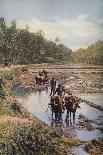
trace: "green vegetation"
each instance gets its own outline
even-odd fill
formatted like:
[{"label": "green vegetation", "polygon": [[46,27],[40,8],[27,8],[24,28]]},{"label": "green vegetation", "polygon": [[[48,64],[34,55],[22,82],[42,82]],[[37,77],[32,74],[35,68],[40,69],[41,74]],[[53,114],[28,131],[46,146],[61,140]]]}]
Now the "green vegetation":
[{"label": "green vegetation", "polygon": [[103,138],[101,138],[97,140],[94,139],[89,142],[86,144],[85,145],[84,149],[87,150],[85,151],[92,155],[102,155],[103,153]]},{"label": "green vegetation", "polygon": [[65,61],[69,61],[71,54],[72,50],[68,49],[67,47],[62,44],[61,44],[55,40],[55,42],[47,40],[44,36],[43,32],[41,31],[34,33],[30,33],[28,29],[29,28],[23,29],[17,29],[16,23],[15,20],[12,21],[10,26],[7,26],[5,21],[4,18],[0,18],[0,59],[2,62],[3,64],[3,57],[7,59],[10,59],[11,63],[16,64],[25,64],[44,63],[48,63],[48,62],[52,63]]},{"label": "green vegetation", "polygon": [[5,99],[5,95],[6,95],[4,90],[3,87],[4,83],[1,77],[0,82],[0,97],[1,99]]},{"label": "green vegetation", "polygon": [[20,73],[23,72],[27,71],[27,67],[22,67],[20,68],[14,69],[7,71],[3,70],[5,71],[0,72],[1,84],[2,91],[6,92],[5,93],[5,99],[4,97],[0,97],[0,154],[16,155],[29,154],[34,155],[32,154],[39,155],[65,155],[67,154],[65,150],[64,145],[62,141],[61,133],[60,133],[53,128],[48,126],[44,123],[38,120],[27,111],[27,109],[22,106],[22,104],[17,101],[16,98],[11,95],[11,93],[10,89],[12,85],[13,84]]},{"label": "green vegetation", "polygon": [[0,125],[1,132],[0,137],[0,154],[20,154],[18,155],[27,154],[44,155],[60,155],[64,154],[64,155],[66,154],[62,152],[59,147],[59,144],[54,137],[54,141],[47,131],[39,122],[39,124],[33,123],[19,123],[18,125],[15,123],[6,123],[8,124],[4,124]]},{"label": "green vegetation", "polygon": [[72,54],[72,61],[75,63],[91,64],[99,65],[103,65],[103,41],[99,41],[89,46],[88,48],[84,49],[80,49],[76,51]]},{"label": "green vegetation", "polygon": [[7,25],[4,18],[1,17],[0,20],[0,62],[3,63],[3,59],[10,59],[10,62],[14,64],[23,64],[50,63],[54,64],[56,63],[60,64],[69,63],[77,63],[86,64],[103,65],[103,41],[99,41],[89,46],[88,48],[84,49],[80,49],[76,51],[72,52],[73,51],[60,43],[58,38],[56,38],[54,42],[46,39],[43,32],[41,31],[33,33],[29,32],[28,27],[24,29],[21,29],[17,28],[16,22],[15,20],[11,21],[11,22],[10,26],[7,26]]}]

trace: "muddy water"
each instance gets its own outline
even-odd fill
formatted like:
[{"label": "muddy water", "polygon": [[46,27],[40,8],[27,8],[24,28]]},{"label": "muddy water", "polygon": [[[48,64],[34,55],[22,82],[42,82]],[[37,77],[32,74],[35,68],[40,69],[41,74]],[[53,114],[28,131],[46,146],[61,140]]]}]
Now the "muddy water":
[{"label": "muddy water", "polygon": [[[74,123],[72,119],[70,120],[66,123],[65,121],[66,115],[66,110],[63,114],[63,121],[60,126],[61,127],[63,128],[64,132],[64,134],[68,136],[69,137],[78,138],[81,140],[86,140],[86,141],[103,137],[103,133],[100,132],[100,130],[96,129],[92,131],[90,131],[86,129],[78,129],[76,128],[76,124],[77,124],[79,120],[78,118],[79,114],[83,114],[84,115],[90,120],[94,120],[94,123],[91,124],[95,127],[102,127],[103,123],[102,121],[103,115],[103,113],[98,110],[91,107],[82,102],[80,105],[82,107],[79,109],[77,109],[76,117]],[[25,105],[31,113],[35,115],[37,118],[46,123],[49,125],[53,125],[57,126],[51,118],[51,112],[49,108],[48,110],[48,103],[50,102],[50,98],[49,93],[50,95],[50,89],[38,90],[26,90],[23,88],[19,88],[15,90],[14,93],[19,101],[20,101],[25,104]],[[97,100],[99,103],[99,98],[97,96],[98,100]],[[96,100],[92,98],[92,101]],[[85,97],[84,94],[83,97]],[[95,97],[96,99],[96,96]]]},{"label": "muddy water", "polygon": [[50,97],[48,92],[51,92],[47,89],[41,90],[42,89],[35,90],[31,90],[31,93],[28,94],[28,91],[26,91],[23,89],[17,89],[19,90],[15,90],[14,94],[16,95],[18,100],[23,103],[25,104],[29,111],[39,119],[44,122],[48,124],[49,126],[51,122],[50,121],[49,114],[50,116],[50,110],[48,109],[47,113],[46,111],[48,107],[48,103],[50,102]]},{"label": "muddy water", "polygon": [[85,152],[81,146],[76,147],[72,148],[72,152],[77,155],[89,155],[89,154]]},{"label": "muddy water", "polygon": [[[37,118],[46,123],[49,125],[59,126],[59,127],[63,129],[65,135],[69,137],[87,141],[98,138],[103,137],[103,133],[100,132],[100,130],[96,129],[92,131],[90,131],[86,129],[79,129],[76,127],[76,123],[77,125],[79,120],[78,118],[80,114],[87,116],[85,117],[91,120],[94,120],[94,123],[92,123],[92,126],[97,128],[99,127],[103,127],[103,123],[102,121],[103,115],[100,111],[89,106],[82,102],[80,105],[82,107],[79,109],[77,109],[76,118],[75,116],[75,121],[74,123],[72,119],[67,122],[65,122],[66,114],[66,110],[63,114],[63,122],[60,124],[55,124],[55,123],[51,118],[51,112],[49,108],[48,110],[48,104],[50,101],[50,95],[49,97],[50,92],[50,88],[42,90],[38,89],[38,90],[26,89],[26,90],[23,88],[19,88],[15,90],[14,93],[19,101],[23,103],[28,109],[31,113],[35,115]],[[89,155],[83,150],[82,146],[78,146],[80,147],[73,147],[71,151],[75,153],[73,154],[80,155]],[[92,97],[92,102],[95,101],[95,102],[98,101],[99,103],[99,98],[95,96],[94,101]],[[85,97],[84,93],[83,96],[79,96],[84,98]],[[87,99],[89,99],[88,97]],[[96,97],[96,101],[95,99]],[[86,96],[87,98],[87,95]]]},{"label": "muddy water", "polygon": [[103,107],[103,94],[82,94],[77,96],[82,97],[82,99],[84,99],[99,105]]}]

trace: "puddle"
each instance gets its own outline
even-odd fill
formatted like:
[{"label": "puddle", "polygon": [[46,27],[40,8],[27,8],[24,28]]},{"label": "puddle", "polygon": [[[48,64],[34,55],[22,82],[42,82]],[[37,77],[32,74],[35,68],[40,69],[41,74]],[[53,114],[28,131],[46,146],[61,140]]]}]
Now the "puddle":
[{"label": "puddle", "polygon": [[48,103],[50,102],[49,94],[48,93],[48,89],[44,89],[46,90],[32,90],[30,94],[29,95],[26,91],[22,90],[26,93],[20,93],[23,91],[19,90],[19,91],[16,90],[14,94],[16,94],[17,98],[20,102],[25,103],[25,104],[29,111],[30,112],[34,115],[39,119],[44,122],[50,125],[51,124],[49,116],[50,114],[50,110],[48,110],[49,112],[47,113],[46,111],[48,107]]},{"label": "puddle", "polygon": [[[100,117],[103,117],[103,112],[91,107],[88,105],[82,102],[81,101],[80,106],[82,108],[78,109],[77,113],[78,111],[77,115],[79,113],[81,113],[87,117],[87,118],[91,120],[95,120]],[[102,119],[101,120],[102,122]]]},{"label": "puddle", "polygon": [[76,147],[72,148],[73,153],[76,155],[90,155],[86,152],[85,152],[81,146]]},{"label": "puddle", "polygon": [[82,94],[77,96],[81,97],[83,99],[87,100],[94,103],[103,107],[103,94]]},{"label": "puddle", "polygon": [[102,124],[98,124],[100,125],[93,123],[91,123],[93,128],[97,128],[102,127]]},{"label": "puddle", "polygon": [[84,129],[80,130],[77,130],[76,128],[77,136],[80,140],[82,140],[89,141],[94,139],[98,139],[99,137],[103,137],[103,134],[98,130],[89,131]]},{"label": "puddle", "polygon": [[[46,123],[49,125],[55,125],[51,118],[51,112],[49,108],[48,111],[47,108],[48,108],[48,104],[50,101],[50,95],[49,97],[50,92],[50,88],[47,89],[37,90],[30,89],[26,90],[22,88],[18,89],[15,90],[14,93],[19,101],[25,104],[29,111],[37,117],[37,118]],[[101,124],[103,119],[103,113],[100,111],[94,108],[93,108],[82,102],[80,105],[82,107],[79,109],[77,109],[75,121],[74,123],[72,119],[68,121],[70,122],[65,122],[66,115],[66,111],[64,112],[62,116],[63,120],[63,124],[61,126],[63,129],[65,134],[69,137],[69,136],[78,138],[82,140],[88,140],[97,139],[101,137],[103,137],[103,133],[102,133],[98,130],[89,131],[87,130],[82,129],[80,130],[76,129],[76,123],[78,123],[78,118],[79,114],[81,114],[85,115],[88,119],[96,121],[94,120],[96,120],[98,124]],[[94,125],[95,127],[95,122]],[[47,110],[47,112],[45,111]]]}]

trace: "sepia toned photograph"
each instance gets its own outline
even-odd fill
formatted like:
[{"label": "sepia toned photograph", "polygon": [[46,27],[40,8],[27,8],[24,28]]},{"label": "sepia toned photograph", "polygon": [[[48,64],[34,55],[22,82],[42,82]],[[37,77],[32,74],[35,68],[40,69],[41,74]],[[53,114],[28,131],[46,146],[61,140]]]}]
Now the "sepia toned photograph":
[{"label": "sepia toned photograph", "polygon": [[0,155],[103,155],[103,0],[0,0]]}]

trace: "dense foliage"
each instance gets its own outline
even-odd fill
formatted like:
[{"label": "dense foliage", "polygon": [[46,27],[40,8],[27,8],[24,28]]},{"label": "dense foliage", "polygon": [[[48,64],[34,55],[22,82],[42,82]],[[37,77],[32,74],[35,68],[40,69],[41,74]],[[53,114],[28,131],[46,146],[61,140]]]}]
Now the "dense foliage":
[{"label": "dense foliage", "polygon": [[62,44],[60,43],[58,38],[56,38],[54,42],[46,39],[44,36],[44,32],[40,31],[33,33],[29,32],[28,27],[24,29],[21,29],[17,28],[15,20],[11,21],[10,27],[9,25],[8,27],[4,19],[5,18],[0,18],[0,62],[4,63],[3,62],[3,59],[10,59],[10,62],[14,64],[26,64],[45,63],[64,62],[88,64],[103,65],[103,41],[99,41],[89,46],[85,49],[80,49],[76,51],[72,52],[72,50],[71,50]]},{"label": "dense foliage", "polygon": [[75,63],[79,63],[90,64],[103,65],[103,41],[97,41],[97,42],[89,46],[87,47],[89,48],[83,49],[79,49],[79,50],[74,52],[72,56],[72,61]]},{"label": "dense foliage", "polygon": [[5,94],[6,95],[4,90],[3,89],[3,82],[1,78],[0,80],[0,98],[3,99],[5,98]]},{"label": "dense foliage", "polygon": [[[60,149],[60,145],[56,140],[57,137],[52,140],[53,139],[51,135],[50,137],[50,133],[47,133],[47,129],[46,129],[39,123],[20,123],[22,124],[11,123],[7,122],[9,123],[0,125],[0,154],[17,155],[53,155],[66,155],[66,153]],[[9,133],[8,135],[6,134]],[[52,132],[53,134],[53,131]]]},{"label": "dense foliage", "polygon": [[7,59],[9,58],[13,64],[23,64],[42,63],[50,62],[63,61],[67,61],[71,58],[70,57],[72,51],[66,47],[55,40],[55,42],[45,39],[43,32],[41,31],[34,33],[30,33],[28,29],[28,28],[23,29],[19,29],[17,28],[15,20],[12,21],[10,26],[7,26],[6,22],[5,22],[4,18],[0,18],[0,50],[1,62],[3,59],[3,57]]}]

